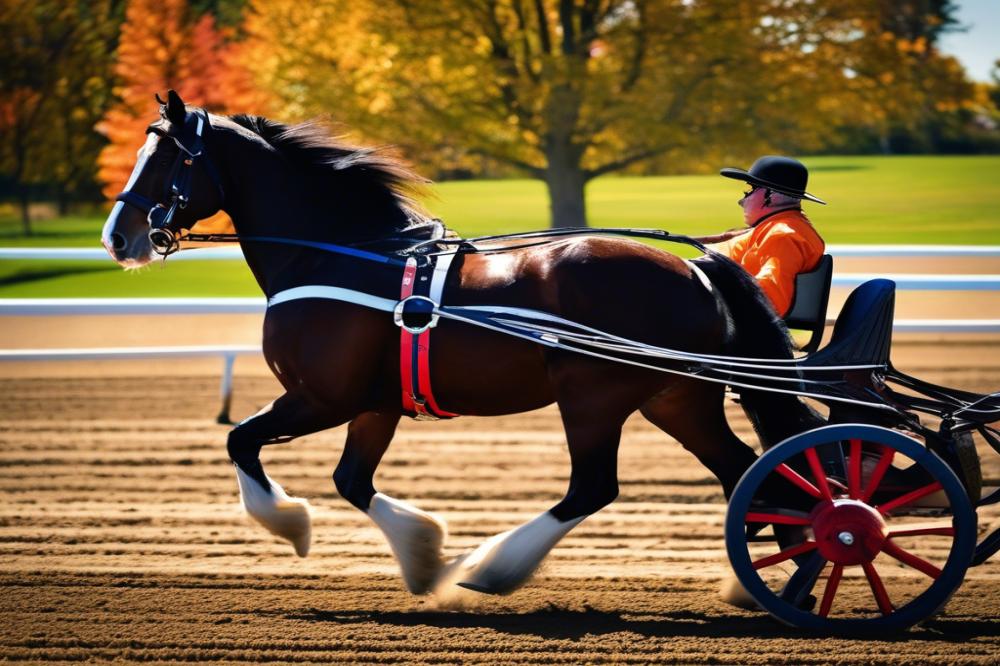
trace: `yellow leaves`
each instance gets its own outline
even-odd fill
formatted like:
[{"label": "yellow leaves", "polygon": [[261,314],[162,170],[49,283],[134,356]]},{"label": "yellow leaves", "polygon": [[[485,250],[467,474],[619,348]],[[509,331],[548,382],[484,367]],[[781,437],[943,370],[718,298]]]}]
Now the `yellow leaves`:
[{"label": "yellow leaves", "polygon": [[482,56],[487,56],[492,52],[493,46],[491,41],[486,35],[477,35],[472,51],[475,55]]},{"label": "yellow leaves", "polygon": [[431,81],[437,82],[443,80],[445,76],[443,60],[439,54],[433,54],[427,60],[427,67],[426,72]]},{"label": "yellow leaves", "polygon": [[392,99],[390,95],[382,89],[376,93],[376,94],[369,103],[367,109],[369,113],[376,115],[385,111],[392,106]]}]

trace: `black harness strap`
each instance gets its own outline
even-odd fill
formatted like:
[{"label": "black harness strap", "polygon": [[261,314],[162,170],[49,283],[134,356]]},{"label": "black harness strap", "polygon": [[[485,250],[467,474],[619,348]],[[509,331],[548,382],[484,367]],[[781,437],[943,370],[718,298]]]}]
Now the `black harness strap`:
[{"label": "black harness strap", "polygon": [[190,200],[192,184],[192,168],[196,161],[206,172],[217,188],[220,198],[224,201],[225,195],[220,176],[205,151],[204,134],[210,127],[208,115],[205,111],[198,109],[188,114],[178,136],[167,134],[152,125],[147,131],[171,138],[180,150],[172,166],[165,195],[170,200],[169,204],[157,202],[129,190],[120,193],[114,198],[145,213],[150,228],[149,237],[155,251],[165,256],[177,251],[179,247],[177,233],[171,226],[176,210],[185,208]]}]

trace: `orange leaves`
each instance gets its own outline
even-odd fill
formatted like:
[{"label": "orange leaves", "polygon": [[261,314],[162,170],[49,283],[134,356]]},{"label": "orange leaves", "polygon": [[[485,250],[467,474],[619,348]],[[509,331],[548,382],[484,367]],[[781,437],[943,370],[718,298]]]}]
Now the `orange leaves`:
[{"label": "orange leaves", "polygon": [[115,89],[120,102],[107,111],[98,128],[111,142],[99,156],[99,178],[105,184],[104,193],[111,197],[121,190],[135,161],[135,150],[144,142],[143,130],[156,116],[157,107],[152,95],[174,88],[188,103],[217,112],[268,112],[268,95],[254,84],[243,45],[229,39],[230,35],[218,28],[211,14],[196,16],[185,0],[130,0],[121,29],[117,62],[114,68],[121,84]]}]

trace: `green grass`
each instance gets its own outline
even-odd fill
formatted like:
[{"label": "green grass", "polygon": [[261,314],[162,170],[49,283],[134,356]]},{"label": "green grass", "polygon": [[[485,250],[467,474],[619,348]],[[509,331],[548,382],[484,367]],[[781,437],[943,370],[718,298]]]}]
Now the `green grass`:
[{"label": "green grass", "polygon": [[[804,160],[811,170],[810,192],[831,203],[829,207],[806,203],[806,211],[829,243],[907,243],[1000,244],[1000,156],[948,157],[925,156],[814,157]],[[239,262],[178,262],[157,264],[139,272],[123,273],[113,263],[0,261],[0,297],[97,296],[258,295],[259,291],[248,270]],[[650,227],[694,235],[713,233],[740,225],[742,215],[736,204],[743,184],[713,175],[638,178],[609,176],[596,180],[587,189],[590,226]],[[520,180],[486,181],[443,182],[435,187],[436,197],[427,202],[429,209],[462,235],[469,236],[546,228],[548,221],[548,205],[544,186],[540,181]],[[70,217],[38,223],[36,236],[22,237],[17,218],[0,218],[0,246],[96,246],[103,218]]]}]

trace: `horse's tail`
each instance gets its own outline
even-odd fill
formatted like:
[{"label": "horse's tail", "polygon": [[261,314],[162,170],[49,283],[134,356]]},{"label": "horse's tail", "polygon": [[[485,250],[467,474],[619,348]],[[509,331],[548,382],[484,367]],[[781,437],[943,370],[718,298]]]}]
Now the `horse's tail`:
[{"label": "horse's tail", "polygon": [[[705,257],[694,260],[710,280],[720,296],[731,321],[730,331],[724,353],[734,356],[782,359],[793,358],[792,344],[786,327],[780,317],[776,314],[756,281],[737,264],[722,254],[710,250]],[[742,405],[764,447],[767,448],[791,436],[825,424],[824,419],[796,396],[751,389],[739,389]]]}]

